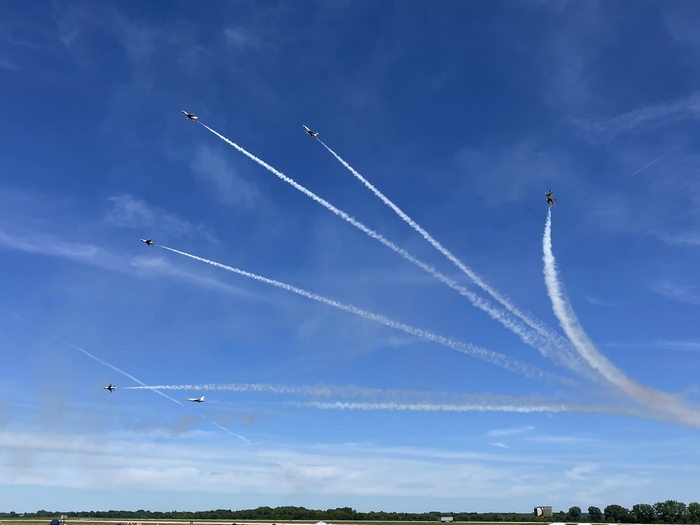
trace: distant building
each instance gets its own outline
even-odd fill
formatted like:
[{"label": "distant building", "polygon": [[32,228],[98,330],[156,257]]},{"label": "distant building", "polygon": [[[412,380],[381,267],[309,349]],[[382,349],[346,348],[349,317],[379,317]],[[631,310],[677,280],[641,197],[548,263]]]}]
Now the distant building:
[{"label": "distant building", "polygon": [[552,507],[550,506],[540,506],[534,508],[534,515],[537,517],[552,517]]},{"label": "distant building", "polygon": [[441,516],[440,518],[440,522],[444,522],[446,523],[455,521],[453,520],[455,519],[451,516]]}]

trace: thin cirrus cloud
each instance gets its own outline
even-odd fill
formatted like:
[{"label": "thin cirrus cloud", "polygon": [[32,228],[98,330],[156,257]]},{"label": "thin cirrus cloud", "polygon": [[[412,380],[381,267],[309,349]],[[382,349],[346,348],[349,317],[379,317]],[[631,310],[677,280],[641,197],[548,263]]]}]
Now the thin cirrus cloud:
[{"label": "thin cirrus cloud", "polygon": [[191,167],[197,179],[213,187],[216,193],[216,198],[222,202],[234,205],[243,209],[251,209],[260,198],[259,192],[255,186],[242,178],[221,154],[206,146],[200,144],[191,162]]},{"label": "thin cirrus cloud", "polygon": [[184,236],[205,238],[211,242],[216,242],[216,237],[212,230],[202,224],[194,224],[182,218],[149,205],[146,201],[138,199],[129,194],[113,196],[108,199],[111,205],[105,217],[107,223],[117,227],[134,229],[139,228],[146,228],[161,233],[172,234]]},{"label": "thin cirrus cloud", "polygon": [[490,437],[495,437],[512,435],[525,433],[533,431],[536,427],[529,425],[525,426],[503,429],[496,429],[489,431],[486,435]]},{"label": "thin cirrus cloud", "polygon": [[680,285],[668,280],[664,280],[654,284],[650,287],[653,291],[666,298],[694,305],[700,305],[700,293],[698,293],[694,287]]},{"label": "thin cirrus cloud", "polygon": [[582,130],[591,138],[597,137],[612,138],[628,133],[639,133],[683,120],[700,118],[700,93],[695,93],[687,97],[676,100],[647,105],[611,118],[594,120],[585,120],[579,119],[572,121],[574,125]]}]

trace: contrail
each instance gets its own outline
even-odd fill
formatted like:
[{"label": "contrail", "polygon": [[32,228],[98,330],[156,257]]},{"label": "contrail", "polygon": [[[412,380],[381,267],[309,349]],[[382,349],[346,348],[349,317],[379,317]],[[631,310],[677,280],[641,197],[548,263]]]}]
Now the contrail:
[{"label": "contrail", "polygon": [[[524,322],[542,336],[557,349],[559,356],[559,362],[573,370],[584,373],[587,371],[581,369],[581,363],[570,351],[570,345],[560,336],[549,327],[532,315],[519,309],[511,303],[509,299],[490,286],[479,276],[446,248],[366,179],[320,139],[316,138],[332,155],[386,205],[459,269],[464,273],[478,286],[490,295],[510,312]],[[549,352],[547,347],[543,348],[536,347],[547,357],[553,357]],[[533,345],[524,339],[527,344]]]},{"label": "contrail", "polygon": [[251,441],[246,438],[240,435],[235,433],[224,427],[215,422],[212,421],[212,424],[225,431],[229,433],[247,443]]},{"label": "contrail", "polygon": [[638,383],[628,377],[599,352],[582,327],[560,282],[552,250],[551,229],[551,207],[548,212],[543,239],[543,256],[545,284],[556,316],[562,328],[579,354],[609,383],[627,396],[656,411],[666,418],[678,423],[700,429],[700,407],[669,394]]},{"label": "contrail", "polygon": [[[544,356],[556,362],[585,375],[587,371],[577,357],[570,352],[568,343],[557,334],[540,322],[526,318],[523,313],[511,306],[511,312],[522,319],[535,330],[537,335],[485,299],[479,296],[438,271],[428,264],[416,258],[407,251],[328,202],[219,133],[198,121],[206,129],[290,185],[364,233],[382,244],[467,298],[474,306],[484,311],[493,319],[499,322],[520,337],[523,342],[536,349]],[[456,264],[461,265],[476,284],[482,287],[486,286],[477,275],[439,245],[448,254]],[[336,153],[322,143],[326,148],[355,173]],[[405,214],[391,203],[398,212]],[[503,303],[504,299],[498,299],[499,295],[496,299]],[[383,199],[390,203],[380,192]],[[360,175],[361,180],[368,184]]]},{"label": "contrail", "polygon": [[267,284],[286,290],[316,301],[379,323],[384,325],[427,340],[432,341],[455,350],[483,360],[533,379],[555,381],[571,384],[571,380],[518,361],[496,352],[468,343],[459,342],[424,330],[391,320],[386,317],[369,312],[356,307],[335,301],[297,287],[206,259],[162,245],[157,245],[164,249]]},{"label": "contrail", "polygon": [[95,356],[84,349],[62,339],[54,334],[47,332],[47,333],[62,343],[71,347],[81,352],[92,359],[141,385],[141,387],[152,390],[167,399],[183,407],[185,406],[179,401],[165,394],[159,390],[149,386],[144,383],[130,374],[115,366]]},{"label": "contrail", "polygon": [[630,177],[635,175],[646,169],[654,164],[672,152],[676,150],[688,142],[688,138],[682,142],[664,153],[653,160],[644,166],[633,173],[629,175]]}]

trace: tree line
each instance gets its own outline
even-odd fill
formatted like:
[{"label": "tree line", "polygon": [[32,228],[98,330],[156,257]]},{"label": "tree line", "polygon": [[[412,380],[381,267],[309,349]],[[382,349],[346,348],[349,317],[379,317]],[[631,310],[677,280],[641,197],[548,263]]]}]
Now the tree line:
[{"label": "tree line", "polygon": [[173,511],[167,512],[142,510],[132,511],[114,510],[104,511],[58,512],[40,510],[34,513],[19,514],[14,512],[0,513],[0,519],[24,518],[54,518],[64,515],[68,518],[96,518],[122,519],[131,521],[142,520],[174,519],[193,520],[257,520],[272,521],[313,520],[336,521],[344,520],[353,521],[439,521],[441,517],[453,517],[455,522],[481,521],[499,522],[552,521],[568,522],[615,523],[633,523],[700,524],[700,503],[695,502],[687,504],[673,500],[652,504],[636,504],[630,509],[617,505],[609,505],[602,510],[595,506],[588,507],[588,513],[583,513],[580,507],[571,507],[568,512],[557,512],[550,518],[535,518],[532,513],[485,513],[467,512],[461,513],[433,511],[422,513],[387,512],[381,511],[359,512],[349,507],[321,510],[307,509],[303,507],[286,506],[273,508],[267,507],[237,511],[223,509],[191,512],[185,511]]}]

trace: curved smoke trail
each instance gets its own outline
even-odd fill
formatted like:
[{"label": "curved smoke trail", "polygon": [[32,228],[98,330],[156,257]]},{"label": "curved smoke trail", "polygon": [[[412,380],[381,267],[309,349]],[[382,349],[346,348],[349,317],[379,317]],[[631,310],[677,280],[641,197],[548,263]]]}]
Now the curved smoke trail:
[{"label": "curved smoke trail", "polygon": [[582,327],[570,303],[559,277],[552,249],[551,228],[551,207],[547,216],[543,239],[543,257],[545,282],[555,315],[565,333],[575,348],[591,367],[595,370],[611,385],[627,396],[656,411],[665,418],[684,425],[700,428],[700,408],[677,397],[641,384],[628,377],[599,352]]},{"label": "curved smoke trail", "polygon": [[[531,319],[511,305],[512,313],[520,317],[536,331],[530,330],[488,301],[436,270],[428,264],[418,259],[405,250],[317,195],[208,126],[198,121],[205,128],[225,142],[293,187],[364,233],[382,244],[467,298],[474,306],[484,311],[493,319],[499,322],[521,338],[524,343],[538,350],[542,355],[551,359],[556,363],[585,375],[589,370],[569,350],[566,341],[546,326]],[[480,278],[453,256],[448,254],[464,268],[478,286],[486,286]],[[345,165],[355,173],[340,157],[322,143],[327,148]],[[489,287],[490,293],[498,294],[497,300],[506,300]],[[360,175],[361,180],[368,184]]]},{"label": "curved smoke trail", "polygon": [[572,384],[571,380],[518,361],[496,352],[468,343],[459,342],[406,324],[394,321],[384,316],[375,314],[362,309],[333,300],[288,284],[196,256],[188,253],[164,246],[157,245],[164,249],[267,284],[289,291],[316,301],[379,323],[415,336],[431,341],[502,367],[510,371],[521,374],[531,379],[541,380],[556,381],[567,384]]}]

